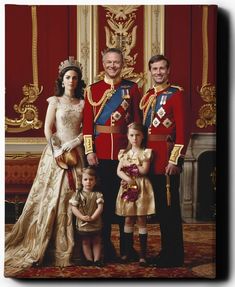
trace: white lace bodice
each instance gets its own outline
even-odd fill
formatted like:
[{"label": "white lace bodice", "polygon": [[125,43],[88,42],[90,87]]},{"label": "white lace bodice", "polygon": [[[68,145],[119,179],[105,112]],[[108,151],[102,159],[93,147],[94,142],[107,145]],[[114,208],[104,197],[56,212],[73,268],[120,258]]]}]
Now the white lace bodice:
[{"label": "white lace bodice", "polygon": [[56,130],[56,134],[59,139],[60,139],[61,143],[62,144],[75,138],[81,133],[81,129],[83,116],[84,100],[79,100],[81,101],[77,104],[69,104],[61,103],[57,97],[55,96],[54,96],[47,99],[49,103],[49,105],[55,105],[56,109],[56,124],[55,122]]}]

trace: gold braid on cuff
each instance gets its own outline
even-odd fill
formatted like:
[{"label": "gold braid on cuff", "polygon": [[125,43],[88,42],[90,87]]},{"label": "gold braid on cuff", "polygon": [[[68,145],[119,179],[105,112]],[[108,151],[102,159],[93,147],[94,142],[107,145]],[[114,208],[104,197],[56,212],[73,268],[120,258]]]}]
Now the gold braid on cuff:
[{"label": "gold braid on cuff", "polygon": [[93,144],[92,135],[84,135],[83,138],[84,138],[85,154],[87,154],[93,152]]},{"label": "gold braid on cuff", "polygon": [[169,162],[176,165],[178,164],[178,160],[181,155],[181,150],[183,149],[184,145],[176,144],[175,144],[170,157]]}]

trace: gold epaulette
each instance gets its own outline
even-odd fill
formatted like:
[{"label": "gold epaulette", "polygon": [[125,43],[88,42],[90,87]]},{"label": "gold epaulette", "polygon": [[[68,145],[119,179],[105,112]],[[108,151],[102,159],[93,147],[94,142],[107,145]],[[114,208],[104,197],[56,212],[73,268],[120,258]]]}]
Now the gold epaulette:
[{"label": "gold epaulette", "polygon": [[179,89],[181,91],[185,90],[183,88],[183,87],[176,85],[171,85],[171,87]]}]

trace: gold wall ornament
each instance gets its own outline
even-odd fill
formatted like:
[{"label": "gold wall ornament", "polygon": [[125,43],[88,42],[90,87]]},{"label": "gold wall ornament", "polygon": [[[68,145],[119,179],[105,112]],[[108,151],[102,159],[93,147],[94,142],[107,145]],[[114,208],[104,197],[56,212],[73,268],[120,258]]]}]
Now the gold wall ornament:
[{"label": "gold wall ornament", "polygon": [[202,11],[202,39],[203,57],[202,82],[202,86],[199,91],[199,88],[197,88],[197,91],[201,97],[203,101],[208,103],[209,104],[204,104],[199,110],[198,115],[199,113],[199,119],[196,120],[196,126],[200,128],[205,128],[210,125],[211,126],[216,124],[216,87],[208,82],[209,59],[208,32],[208,6],[203,6]]},{"label": "gold wall ornament", "polygon": [[[112,46],[113,42],[118,43],[119,46],[127,41],[125,48],[125,53],[128,57],[128,63],[131,64],[136,61],[139,57],[143,57],[143,71],[148,71],[148,61],[153,54],[161,53],[164,54],[164,5],[144,5],[144,17],[143,21],[144,29],[144,41],[143,45],[144,55],[132,54],[131,48],[138,40],[138,27],[134,29],[135,25],[134,18],[135,13],[140,6],[141,5],[110,5],[108,6],[103,6],[109,15],[107,27],[108,38],[107,39],[108,43]],[[98,5],[77,5],[77,58],[83,67],[83,78],[87,85],[104,78],[104,72],[100,72],[99,67],[100,58],[99,41],[100,36],[99,33],[99,24]],[[139,87],[146,91],[152,85],[152,81],[150,73],[134,73],[134,66],[126,65],[123,69],[122,76],[138,83]],[[128,35],[122,35],[127,32]]]},{"label": "gold wall ornament", "polygon": [[42,89],[42,86],[40,92],[37,86],[36,88],[33,84],[28,84],[30,85],[24,85],[22,89],[24,97],[21,101],[19,105],[15,104],[14,106],[14,110],[21,115],[20,119],[12,119],[6,118],[5,122],[6,126],[6,131],[9,132],[21,132],[26,131],[30,129],[37,129],[41,128],[42,124],[42,123],[38,118],[38,110],[36,106],[32,105],[32,104],[37,98],[39,94],[41,94],[43,87]]},{"label": "gold wall ornament", "polygon": [[203,100],[204,101],[208,103],[215,103],[216,101],[216,87],[214,85],[210,84],[206,84],[202,86],[200,90],[197,87],[197,91],[200,95]]},{"label": "gold wall ornament", "polygon": [[137,25],[134,26],[136,16],[135,12],[137,11],[138,5],[103,5],[103,6],[107,12],[106,16],[109,27],[105,25],[106,45],[109,48],[118,48],[122,50],[126,65],[131,66],[135,65],[137,56],[139,54],[130,55],[131,51],[136,45],[136,39]]},{"label": "gold wall ornament", "polygon": [[42,122],[38,118],[38,111],[37,107],[32,104],[36,101],[43,90],[43,86],[41,86],[39,90],[38,81],[38,76],[37,53],[37,40],[38,36],[37,27],[37,7],[32,5],[31,9],[32,23],[32,66],[33,80],[33,84],[28,84],[24,85],[22,89],[23,95],[23,99],[21,100],[19,105],[15,104],[13,109],[20,114],[20,119],[11,119],[7,117],[5,119],[5,128],[6,132],[13,133],[17,133],[26,131],[32,129],[38,129],[42,127]]},{"label": "gold wall ornament", "polygon": [[215,125],[216,123],[216,105],[215,103],[211,103],[209,104],[205,104],[200,108],[199,113],[199,119],[197,119],[196,123],[199,128],[205,128],[209,126]]},{"label": "gold wall ornament", "polygon": [[200,90],[198,88],[197,91],[203,100],[203,101],[208,103],[206,104],[205,104],[200,108],[198,113],[199,115],[199,119],[197,119],[196,123],[197,127],[201,128],[205,128],[216,124],[216,87],[210,84],[206,84],[202,86]]},{"label": "gold wall ornament", "polygon": [[[138,56],[138,53],[132,53],[132,49],[136,46],[137,38],[137,31],[138,27],[135,23],[136,17],[136,12],[139,6],[140,5],[103,5],[106,11],[106,15],[107,21],[108,26],[105,26],[106,46],[109,48],[119,48],[123,52],[124,62],[124,66],[122,70],[121,76],[134,81],[138,83],[139,87],[142,87],[146,81],[145,73],[134,73],[134,65],[136,64],[136,60]],[[103,79],[104,74],[102,71],[97,77],[98,80]]]}]

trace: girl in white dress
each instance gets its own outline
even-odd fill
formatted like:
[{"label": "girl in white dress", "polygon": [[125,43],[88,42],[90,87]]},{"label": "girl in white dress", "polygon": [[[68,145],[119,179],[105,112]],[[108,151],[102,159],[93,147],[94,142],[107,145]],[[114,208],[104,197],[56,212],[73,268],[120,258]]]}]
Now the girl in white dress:
[{"label": "girl in white dress", "polygon": [[134,227],[136,220],[138,225],[140,246],[140,251],[139,262],[140,266],[146,266],[147,233],[147,215],[155,214],[155,205],[153,189],[149,179],[148,179],[147,175],[149,171],[152,154],[152,150],[143,147],[144,133],[144,128],[142,124],[136,123],[134,122],[128,126],[128,130],[127,135],[129,143],[126,150],[120,150],[118,157],[119,159],[119,164],[117,170],[118,176],[125,182],[121,184],[116,202],[116,214],[120,216],[125,216],[124,237],[125,235],[125,255],[121,258],[124,262],[131,260],[129,251],[133,250],[133,237]]},{"label": "girl in white dress", "polygon": [[72,216],[73,216],[69,201],[76,189],[81,186],[80,178],[81,170],[85,165],[84,159],[83,142],[83,137],[81,127],[84,103],[83,94],[85,84],[82,79],[81,66],[73,57],[69,57],[69,60],[62,62],[59,67],[59,74],[56,83],[55,95],[47,99],[48,103],[48,107],[45,120],[44,131],[48,143],[43,152],[40,160],[36,176],[27,199],[23,212],[10,233],[6,236],[5,245],[5,276],[10,277],[25,268],[43,263],[58,266],[67,266],[71,265],[71,258],[74,244],[74,240]]}]

